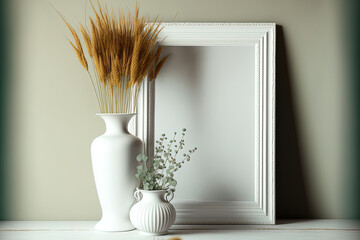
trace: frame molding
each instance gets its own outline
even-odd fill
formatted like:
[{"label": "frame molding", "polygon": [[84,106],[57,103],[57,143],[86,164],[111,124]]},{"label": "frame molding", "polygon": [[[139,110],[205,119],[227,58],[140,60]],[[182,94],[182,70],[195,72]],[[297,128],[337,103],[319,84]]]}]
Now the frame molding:
[{"label": "frame molding", "polygon": [[[254,46],[256,66],[255,98],[256,112],[255,117],[256,121],[255,134],[255,201],[213,202],[178,202],[174,203],[177,213],[176,224],[182,225],[203,224],[275,224],[275,218],[275,31],[276,27],[275,23],[162,23],[164,28],[159,35],[159,44],[166,46]],[[154,136],[154,83],[145,80],[139,97],[136,130],[137,136],[145,142],[145,151],[149,156],[153,156]]]}]

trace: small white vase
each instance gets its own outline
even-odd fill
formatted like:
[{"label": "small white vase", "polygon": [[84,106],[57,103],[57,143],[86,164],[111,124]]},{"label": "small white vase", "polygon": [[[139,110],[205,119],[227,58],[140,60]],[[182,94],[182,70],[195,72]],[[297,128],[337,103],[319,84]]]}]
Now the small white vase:
[{"label": "small white vase", "polygon": [[132,205],[134,203],[133,198],[134,189],[138,186],[138,181],[135,177],[137,161],[136,156],[143,152],[143,144],[141,140],[128,132],[128,123],[135,114],[97,114],[105,121],[106,129],[105,133],[94,140],[91,146],[91,152],[93,171],[98,195],[102,211],[102,219],[96,224],[95,229],[101,231],[125,231],[134,229],[129,217],[129,212]]},{"label": "small white vase", "polygon": [[174,206],[170,202],[173,197],[173,193],[168,194],[165,190],[157,190],[151,191],[141,190],[137,189],[137,190],[134,194],[135,198],[139,201],[131,208],[130,213],[130,218],[132,223],[136,228],[140,230],[142,234],[155,236],[167,234],[168,230],[173,224],[175,221],[176,216],[176,212]]}]

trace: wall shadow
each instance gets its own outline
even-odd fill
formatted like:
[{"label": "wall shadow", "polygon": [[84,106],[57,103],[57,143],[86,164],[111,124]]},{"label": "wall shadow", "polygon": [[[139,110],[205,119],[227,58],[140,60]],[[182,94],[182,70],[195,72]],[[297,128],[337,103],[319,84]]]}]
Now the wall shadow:
[{"label": "wall shadow", "polygon": [[359,13],[360,9],[360,1],[356,0],[348,0],[344,2],[344,13],[345,19],[343,28],[343,32],[345,37],[345,46],[346,56],[348,57],[346,65],[346,69],[349,75],[350,89],[349,93],[350,97],[350,104],[352,113],[351,130],[350,155],[350,161],[349,166],[351,166],[347,173],[348,178],[347,183],[348,192],[346,197],[347,209],[347,215],[351,218],[356,219],[360,219],[360,140],[360,93],[360,67],[359,69],[360,61],[360,47],[359,43],[360,35],[360,30],[358,26],[360,22],[360,17]]},{"label": "wall shadow", "polygon": [[10,46],[10,34],[9,19],[12,19],[9,15],[9,7],[10,3],[7,1],[0,1],[0,110],[1,108],[0,117],[0,220],[8,220],[8,200],[8,188],[7,190],[8,182],[8,160],[7,156],[8,142],[7,134],[8,130],[8,124],[7,117],[8,119],[9,101],[9,92],[10,78],[9,80],[10,56],[9,52]]},{"label": "wall shadow", "polygon": [[278,219],[292,219],[313,218],[315,217],[309,202],[308,194],[304,180],[304,172],[303,165],[304,159],[298,134],[296,112],[294,109],[294,105],[291,70],[287,55],[286,43],[283,31],[282,26],[276,26],[276,147],[276,215]]}]

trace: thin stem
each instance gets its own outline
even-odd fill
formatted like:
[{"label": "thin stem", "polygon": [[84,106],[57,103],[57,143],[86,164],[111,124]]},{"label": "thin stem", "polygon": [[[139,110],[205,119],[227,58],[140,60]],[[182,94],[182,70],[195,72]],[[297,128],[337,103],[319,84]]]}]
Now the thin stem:
[{"label": "thin stem", "polygon": [[166,165],[168,161],[170,153],[169,151],[172,145],[172,142],[173,144],[176,136],[176,133],[174,133],[174,137],[173,137],[172,141],[170,141],[167,151],[168,155],[166,158],[165,163],[164,161],[164,166],[165,168],[163,169],[162,170],[161,174],[165,173],[164,172],[164,169],[166,168]]},{"label": "thin stem", "polygon": [[93,79],[89,71],[87,71],[89,76],[90,77],[93,88],[96,95],[96,96],[100,110],[101,112],[102,110],[101,111],[102,108],[100,102],[100,98],[99,97],[96,89],[94,83]]}]

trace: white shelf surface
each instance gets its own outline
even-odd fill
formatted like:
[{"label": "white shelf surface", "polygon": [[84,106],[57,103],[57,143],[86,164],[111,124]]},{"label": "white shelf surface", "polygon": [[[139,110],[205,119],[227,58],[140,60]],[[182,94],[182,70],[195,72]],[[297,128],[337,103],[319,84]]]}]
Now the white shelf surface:
[{"label": "white shelf surface", "polygon": [[276,225],[193,225],[189,226],[179,225],[173,226],[168,235],[165,236],[155,237],[141,235],[137,230],[125,232],[100,232],[93,229],[96,221],[6,221],[0,222],[0,239],[3,240],[100,240],[115,240],[139,239],[166,240],[172,237],[176,236],[180,237],[184,240],[210,240],[214,239],[225,240],[252,239],[256,240],[261,239],[272,240],[270,239],[282,240],[297,239],[306,240],[310,239],[319,240],[325,239],[330,240],[334,239],[345,240],[351,239],[360,240],[360,221],[356,220],[279,220]]}]

